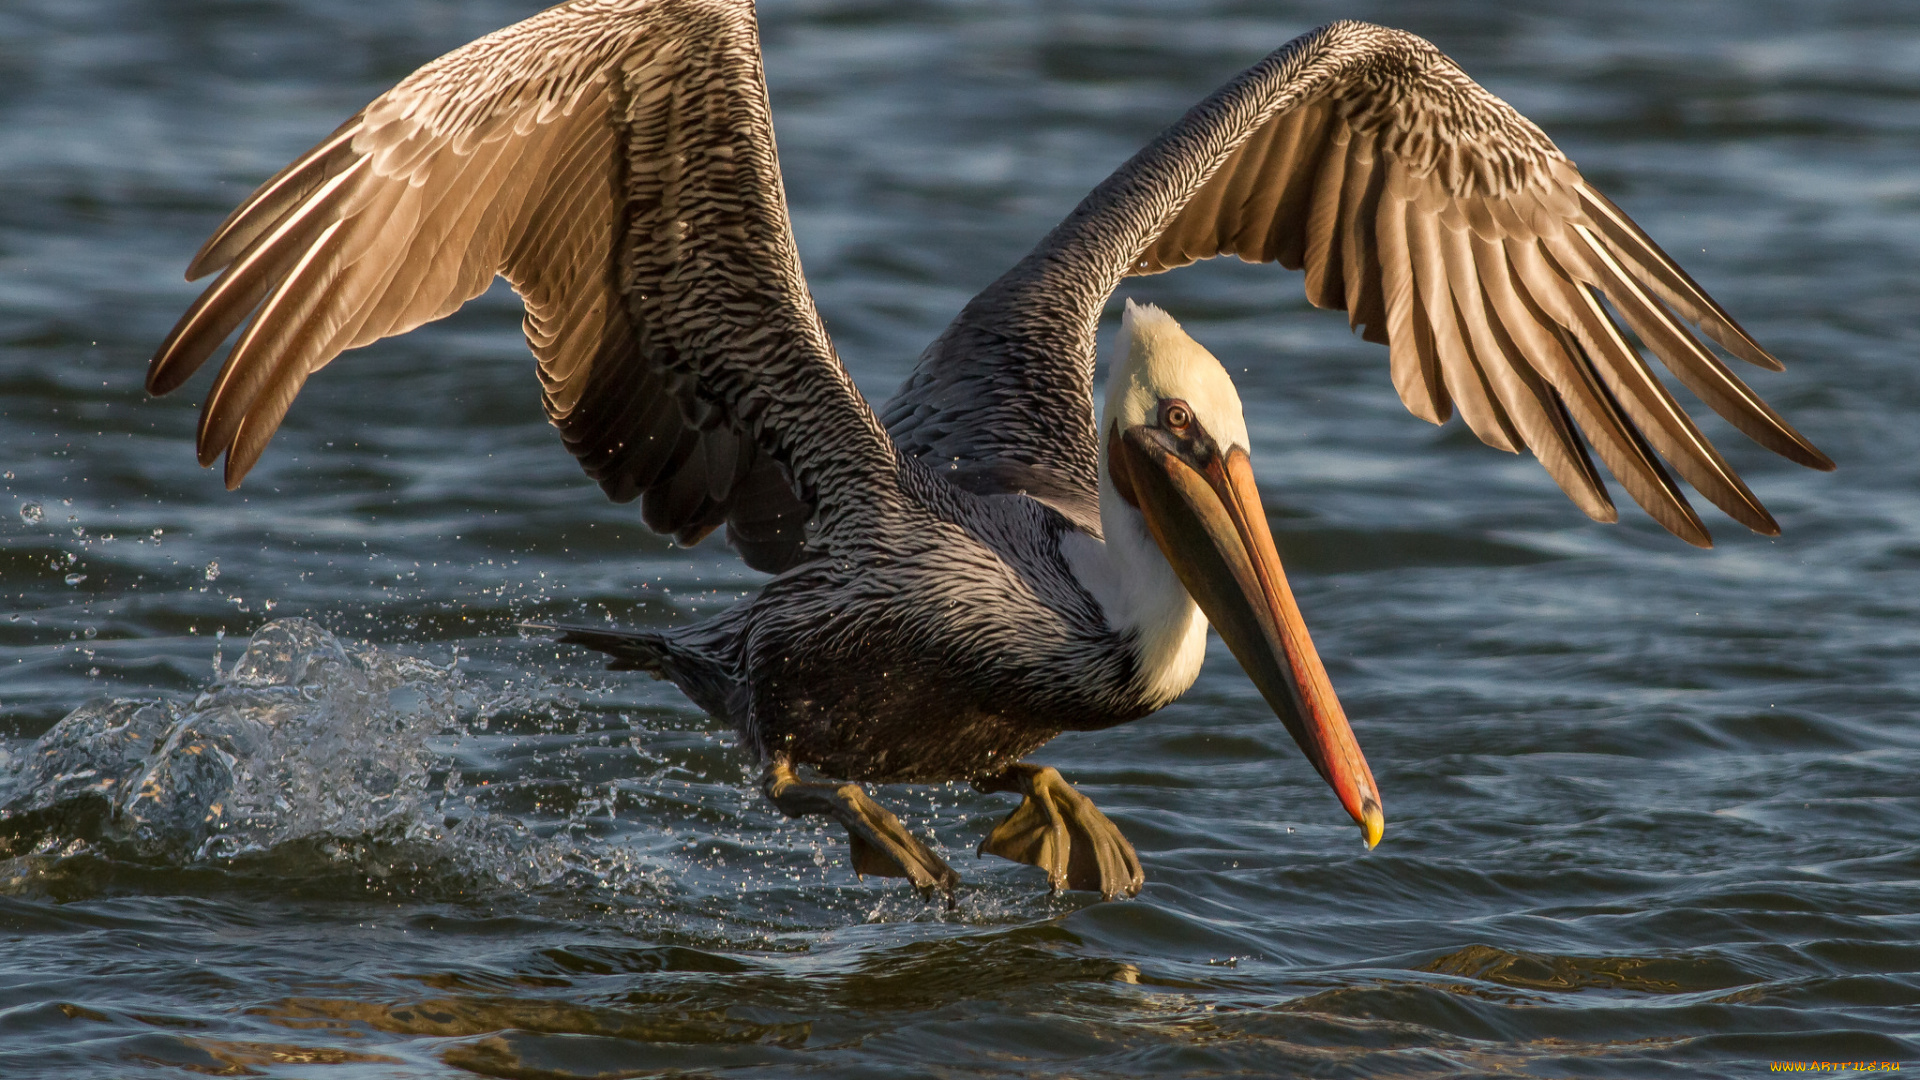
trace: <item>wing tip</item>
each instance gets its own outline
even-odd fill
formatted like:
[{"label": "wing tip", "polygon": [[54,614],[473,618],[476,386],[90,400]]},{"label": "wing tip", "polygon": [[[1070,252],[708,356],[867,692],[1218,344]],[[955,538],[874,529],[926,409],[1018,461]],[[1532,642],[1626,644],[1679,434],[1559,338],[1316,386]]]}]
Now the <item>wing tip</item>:
[{"label": "wing tip", "polygon": [[191,257],[184,272],[185,281],[191,282],[199,280],[214,272],[225,269],[232,261],[232,253],[227,253],[221,258],[216,258],[215,253],[231,233],[235,225],[252,205],[258,192],[255,196],[251,196],[231,213],[229,218],[213,231]]},{"label": "wing tip", "polygon": [[1785,364],[1758,343],[1741,327],[1722,312],[1714,312],[1702,318],[1697,325],[1705,333],[1734,355],[1747,362],[1768,371],[1781,372],[1786,370]]},{"label": "wing tip", "polygon": [[[215,255],[233,231],[234,227],[252,206],[259,193],[255,192],[237,208],[203,242],[190,259],[184,273],[185,280],[190,282],[199,280],[212,273],[225,269],[233,260],[234,252],[226,252],[223,257]],[[263,188],[272,185],[271,179]]]},{"label": "wing tip", "polygon": [[1702,549],[1710,549],[1715,546],[1711,533],[1691,506],[1676,490],[1674,494],[1677,505],[1670,508],[1678,511],[1675,520],[1668,520],[1668,515],[1655,515],[1655,521],[1672,534],[1691,546]]},{"label": "wing tip", "polygon": [[1667,500],[1665,505],[1636,498],[1655,521],[1672,534],[1692,546],[1703,549],[1714,548],[1712,534],[1690,502],[1685,498],[1672,478],[1649,450],[1647,460],[1658,471],[1656,475],[1662,484]]},{"label": "wing tip", "polygon": [[191,282],[200,280],[212,273],[224,268],[225,264],[219,265],[209,265],[204,261],[206,253],[204,249],[193,258],[183,275],[184,281]]},{"label": "wing tip", "polygon": [[163,396],[177,389],[189,379],[199,365],[182,363],[178,361],[171,347],[173,342],[169,339],[150,361],[144,384],[146,391],[153,396]]},{"label": "wing tip", "polygon": [[205,300],[203,295],[176,323],[150,359],[145,382],[147,392],[158,397],[169,393],[185,383],[204,363],[211,353],[211,348],[197,356],[192,354],[198,350],[194,347],[182,348],[190,331],[198,322],[198,318]]},{"label": "wing tip", "polygon": [[223,480],[226,490],[233,491],[238,489],[256,462],[237,455],[234,448],[230,448],[227,453],[226,463],[223,472]]},{"label": "wing tip", "polygon": [[1756,500],[1752,503],[1753,519],[1735,518],[1755,533],[1762,536],[1775,537],[1781,535],[1781,528],[1776,519]]},{"label": "wing tip", "polygon": [[1582,489],[1578,491],[1570,490],[1563,486],[1562,490],[1583,514],[1596,523],[1607,524],[1614,524],[1619,522],[1619,510],[1603,488]]}]

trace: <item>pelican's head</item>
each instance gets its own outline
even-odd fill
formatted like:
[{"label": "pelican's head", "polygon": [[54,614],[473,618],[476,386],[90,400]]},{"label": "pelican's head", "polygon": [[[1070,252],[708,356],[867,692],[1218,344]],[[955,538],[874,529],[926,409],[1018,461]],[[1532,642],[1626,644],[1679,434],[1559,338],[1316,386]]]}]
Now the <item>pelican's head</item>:
[{"label": "pelican's head", "polygon": [[1110,374],[1103,433],[1105,467],[1112,491],[1143,519],[1161,554],[1363,833],[1369,848],[1378,842],[1385,823],[1375,782],[1315,649],[1281,567],[1258,496],[1248,454],[1248,436],[1239,397],[1224,367],[1161,309],[1128,301],[1123,320],[1123,354]]}]

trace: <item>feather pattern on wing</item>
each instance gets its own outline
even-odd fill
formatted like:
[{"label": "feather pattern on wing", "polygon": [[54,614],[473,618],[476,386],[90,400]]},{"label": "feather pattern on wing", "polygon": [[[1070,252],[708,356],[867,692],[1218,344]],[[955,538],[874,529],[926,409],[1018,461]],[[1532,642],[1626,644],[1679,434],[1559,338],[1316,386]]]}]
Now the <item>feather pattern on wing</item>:
[{"label": "feather pattern on wing", "polygon": [[1225,85],[1118,169],[1018,265],[976,297],[929,350],[882,416],[902,450],[981,478],[1043,467],[1086,494],[1097,484],[1091,396],[1097,319],[1118,281],[1228,254],[1305,271],[1307,297],[1315,305],[1345,310],[1364,338],[1388,345],[1393,383],[1410,412],[1438,424],[1457,410],[1480,440],[1504,450],[1530,449],[1581,510],[1602,521],[1618,516],[1575,428],[1632,498],[1675,535],[1704,547],[1711,539],[1660,459],[1723,511],[1759,533],[1777,533],[1776,523],[1688,417],[1615,321],[1615,314],[1695,395],[1758,443],[1802,465],[1829,470],[1833,463],[1748,389],[1686,324],[1736,356],[1770,370],[1781,366],[1620,210],[1593,188],[1537,127],[1472,81],[1430,44],[1412,34],[1342,21],[1301,36]]},{"label": "feather pattern on wing", "polygon": [[204,465],[225,454],[228,486],[237,485],[262,453],[306,379],[341,353],[448,315],[503,275],[521,296],[547,413],[587,473],[617,500],[640,498],[646,523],[690,543],[724,523],[752,566],[779,571],[807,556],[805,526],[815,520],[814,543],[829,544],[843,510],[871,514],[898,496],[894,448],[837,360],[803,281],[787,218],[751,6],[744,0],[575,0],[484,38],[422,67],[256,191],[210,238],[190,266],[189,278],[221,272],[158,351],[148,384],[158,394],[182,384],[236,328],[247,322],[205,402],[197,445]]}]

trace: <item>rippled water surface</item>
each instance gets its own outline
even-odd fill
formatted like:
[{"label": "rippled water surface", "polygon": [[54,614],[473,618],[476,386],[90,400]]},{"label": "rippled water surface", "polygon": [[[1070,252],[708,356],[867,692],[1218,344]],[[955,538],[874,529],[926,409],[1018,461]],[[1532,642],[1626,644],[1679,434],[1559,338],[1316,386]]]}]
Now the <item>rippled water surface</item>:
[{"label": "rippled water surface", "polygon": [[1534,466],[1408,416],[1391,391],[1384,351],[1354,339],[1278,268],[1209,265],[1124,287],[1170,308],[1237,373],[1280,548],[1387,800],[1387,839],[1371,854],[1222,647],[1184,700],[1131,726],[1061,738],[1043,751],[1138,844],[1149,884],[1131,903],[1048,896],[1038,870],[971,855],[1009,800],[956,787],[880,790],[967,878],[951,913],[891,881],[854,879],[838,831],[782,819],[759,799],[729,734],[672,690],[515,631],[529,617],[669,626],[731,603],[759,581],[717,541],[680,551],[597,494],[544,425],[512,295],[498,289],[450,321],[344,358],[314,380],[241,494],[192,462],[196,396],[146,399],[143,362],[196,291],[179,277],[197,243],[250,188],[420,62],[536,9],[511,0],[16,0],[0,7],[0,1030],[0,1075],[383,1076],[1751,1076],[1777,1061],[1920,1062],[1920,371],[1920,9],[1907,0],[1465,2],[765,3],[767,67],[801,252],[826,321],[862,388],[884,398],[947,319],[1133,149],[1228,76],[1310,25],[1349,14],[1422,32],[1541,125],[1790,366],[1753,383],[1842,466],[1830,476],[1797,469],[1709,425],[1786,530],[1770,541],[1714,516],[1718,549],[1692,551],[1631,510],[1619,526],[1589,524]]}]

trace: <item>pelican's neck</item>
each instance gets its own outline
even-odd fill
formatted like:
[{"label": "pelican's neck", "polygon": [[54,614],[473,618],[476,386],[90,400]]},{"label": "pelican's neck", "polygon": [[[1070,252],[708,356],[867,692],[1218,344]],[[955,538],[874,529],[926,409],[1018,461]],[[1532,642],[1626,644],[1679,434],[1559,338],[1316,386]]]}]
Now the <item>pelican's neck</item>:
[{"label": "pelican's neck", "polygon": [[1063,548],[1070,565],[1088,592],[1101,604],[1109,627],[1131,640],[1138,661],[1136,687],[1149,708],[1159,708],[1184,692],[1196,679],[1204,656],[1207,621],[1162,553],[1139,510],[1120,497],[1110,478],[1108,452],[1112,432],[1153,422],[1162,401],[1170,397],[1184,398],[1226,445],[1248,445],[1240,401],[1223,366],[1160,308],[1126,301],[1115,356],[1112,360],[1097,442],[1100,512],[1104,541],[1079,536]]},{"label": "pelican's neck", "polygon": [[1117,633],[1131,638],[1138,662],[1136,684],[1149,707],[1157,709],[1182,694],[1196,679],[1204,657],[1207,622],[1154,541],[1140,512],[1119,496],[1109,478],[1103,439],[1099,464],[1100,509],[1104,541],[1075,532],[1062,549],[1074,574],[1101,606],[1109,626]]}]

